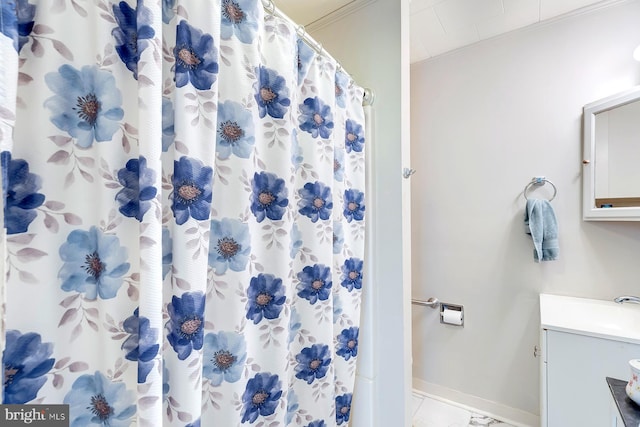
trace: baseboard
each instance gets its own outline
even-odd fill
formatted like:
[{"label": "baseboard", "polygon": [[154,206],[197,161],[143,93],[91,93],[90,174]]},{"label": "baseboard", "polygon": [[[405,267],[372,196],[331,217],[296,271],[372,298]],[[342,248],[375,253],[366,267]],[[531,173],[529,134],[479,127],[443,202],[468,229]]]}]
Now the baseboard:
[{"label": "baseboard", "polygon": [[540,416],[533,414],[495,402],[484,399],[442,386],[424,381],[419,379],[413,378],[413,386],[414,392],[469,410],[476,413],[498,419],[518,427],[535,427],[540,426]]}]

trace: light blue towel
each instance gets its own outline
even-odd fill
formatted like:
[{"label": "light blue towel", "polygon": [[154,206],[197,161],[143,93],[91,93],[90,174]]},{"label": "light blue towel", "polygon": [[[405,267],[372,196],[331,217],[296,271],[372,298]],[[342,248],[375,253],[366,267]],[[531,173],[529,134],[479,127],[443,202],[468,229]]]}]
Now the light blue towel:
[{"label": "light blue towel", "polygon": [[534,246],[534,259],[536,262],[543,261],[548,261],[557,259],[559,250],[558,239],[558,229],[557,222],[554,211],[548,200],[540,199],[527,199],[525,215],[525,232],[531,235]]}]

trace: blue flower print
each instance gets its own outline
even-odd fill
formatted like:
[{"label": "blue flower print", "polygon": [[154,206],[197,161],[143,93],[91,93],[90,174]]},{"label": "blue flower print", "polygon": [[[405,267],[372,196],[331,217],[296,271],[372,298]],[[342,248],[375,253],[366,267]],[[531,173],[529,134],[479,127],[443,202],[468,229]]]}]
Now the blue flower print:
[{"label": "blue flower print", "polygon": [[301,232],[300,232],[296,223],[294,222],[291,229],[290,236],[290,259],[294,259],[301,249],[303,244]]},{"label": "blue flower print", "polygon": [[127,390],[124,382],[113,382],[97,370],[94,375],[88,374],[82,375],[75,380],[70,391],[64,396],[63,403],[69,405],[69,414],[72,427],[89,426],[96,425],[102,427],[129,427],[136,412],[135,397],[134,392]]},{"label": "blue flower print", "polygon": [[50,357],[53,351],[53,344],[41,342],[41,338],[39,334],[31,332],[23,334],[16,330],[7,330],[5,347],[2,358],[4,373],[4,385],[3,404],[25,404],[36,398],[39,390],[46,382],[46,375],[54,365],[55,359]]},{"label": "blue flower print", "polygon": [[297,275],[300,282],[297,287],[299,297],[307,299],[311,304],[315,304],[319,300],[323,301],[328,299],[331,293],[332,281],[330,268],[321,264],[316,264],[312,266],[306,266]]},{"label": "blue flower print", "polygon": [[208,166],[204,166],[200,160],[183,156],[179,161],[174,161],[174,173],[172,179],[173,187],[172,200],[173,198],[172,208],[177,224],[182,225],[191,217],[197,220],[205,220],[209,218],[210,212],[210,206],[212,199],[212,180],[213,172],[212,168]]},{"label": "blue flower print", "polygon": [[300,114],[298,118],[299,122],[299,128],[311,134],[313,138],[319,137],[328,139],[334,126],[332,113],[330,107],[317,97],[305,99],[303,103],[299,105]]},{"label": "blue flower print", "polygon": [[197,90],[207,90],[211,88],[216,79],[216,75],[218,72],[218,64],[216,61],[218,54],[212,35],[205,34],[200,30],[188,24],[186,20],[182,20],[177,27],[176,44],[174,49],[175,63],[175,81],[178,88],[185,86],[189,81]]},{"label": "blue flower print", "polygon": [[28,37],[31,33],[34,25],[34,21],[36,6],[31,4],[26,0],[8,0],[2,2],[2,9],[0,17],[0,31],[12,40],[14,48],[19,52],[28,41]]},{"label": "blue flower print", "polygon": [[253,118],[251,112],[238,103],[228,100],[219,105],[217,121],[216,146],[216,150],[219,158],[223,160],[229,158],[232,153],[238,157],[247,159],[251,155],[255,141]]},{"label": "blue flower print", "polygon": [[205,305],[205,295],[199,291],[194,292],[186,292],[181,297],[173,296],[172,301],[167,307],[170,318],[167,324],[167,328],[169,332],[167,339],[173,348],[180,360],[184,360],[191,354],[192,350],[200,350],[203,345],[204,311]]},{"label": "blue flower print", "polygon": [[166,97],[162,97],[162,151],[166,153],[174,142],[175,138],[175,134],[174,119],[175,121],[173,104],[170,98]]},{"label": "blue flower print", "polygon": [[168,24],[169,24],[175,15],[175,12],[173,8],[175,7],[176,0],[162,0],[162,19],[163,23]]},{"label": "blue flower print", "polygon": [[14,234],[26,232],[30,224],[37,216],[35,209],[39,207],[44,203],[45,197],[43,194],[37,192],[41,187],[42,178],[34,173],[29,172],[29,165],[25,160],[19,159],[12,159],[10,151],[3,151],[0,155],[0,160],[2,167],[3,176],[4,214],[4,225],[8,234]]},{"label": "blue flower print", "polygon": [[364,200],[364,193],[356,189],[346,189],[344,193],[344,205],[343,214],[349,223],[353,220],[359,221],[363,220],[364,216],[365,207]]},{"label": "blue flower print", "polygon": [[80,71],[69,65],[65,64],[60,67],[57,72],[52,72],[45,75],[45,80],[48,86],[55,94],[44,102],[44,106],[52,112],[51,122],[62,131],[68,132],[71,137],[76,138],[76,144],[84,149],[90,147],[94,141],[101,142],[110,141],[120,126],[120,120],[124,117],[124,112],[121,107],[122,101],[121,93],[111,72],[99,69],[96,65],[90,66],[84,66]]},{"label": "blue flower print", "polygon": [[297,129],[293,129],[291,137],[291,161],[294,168],[297,171],[304,160],[302,148],[300,147],[297,134]]},{"label": "blue flower print", "polygon": [[222,16],[221,19],[221,38],[228,41],[234,34],[243,44],[251,44],[256,36],[258,27],[258,11],[256,2],[252,0],[222,0],[221,5]]},{"label": "blue flower print", "polygon": [[343,312],[343,305],[342,300],[337,293],[333,293],[333,323],[336,324],[340,316]]},{"label": "blue flower print", "polygon": [[167,402],[168,394],[170,390],[170,375],[169,370],[166,363],[164,359],[163,358],[162,364],[163,362],[162,377],[162,384],[163,402]]},{"label": "blue flower print", "polygon": [[357,289],[362,289],[362,276],[363,260],[356,258],[349,258],[344,261],[342,268],[342,280],[341,285],[351,292],[354,288]]},{"label": "blue flower print", "polygon": [[266,217],[272,220],[281,220],[289,203],[288,198],[288,191],[285,185],[285,181],[274,174],[266,172],[255,173],[252,182],[251,210],[258,222],[262,222]]},{"label": "blue flower print", "polygon": [[248,320],[252,320],[254,324],[258,324],[263,318],[270,319],[276,319],[280,314],[286,299],[285,292],[285,288],[283,285],[282,280],[270,274],[264,274],[260,273],[257,277],[252,277],[247,292],[248,300],[246,306],[247,310],[246,317]]},{"label": "blue flower print", "polygon": [[201,419],[199,418],[193,422],[186,425],[185,427],[201,427]]},{"label": "blue flower print", "polygon": [[31,33],[34,26],[34,19],[36,10],[36,6],[29,3],[28,0],[17,0],[16,3],[17,27],[18,31],[18,50],[19,52],[28,41],[28,37]]},{"label": "blue flower print", "polygon": [[301,321],[301,317],[295,308],[292,307],[289,321],[288,344],[289,345],[292,343],[296,336],[302,325]]},{"label": "blue flower print", "polygon": [[19,41],[18,30],[17,13],[15,0],[4,0],[1,2],[0,21],[1,23],[0,30],[5,36],[13,41],[13,46],[16,51],[19,51]]},{"label": "blue flower print", "polygon": [[123,323],[123,328],[130,336],[122,343],[122,349],[126,351],[125,358],[130,361],[137,362],[138,374],[138,383],[142,383],[146,382],[147,377],[154,365],[154,360],[159,351],[158,334],[157,328],[151,328],[149,319],[139,315],[139,310],[137,307],[132,316],[128,317]]},{"label": "blue flower print", "polygon": [[209,379],[212,386],[219,386],[223,381],[231,383],[236,382],[241,378],[245,365],[247,355],[246,350],[246,343],[242,335],[234,332],[221,331],[217,333],[209,333],[204,337],[203,356],[203,376]]},{"label": "blue flower print", "polygon": [[253,424],[259,416],[268,416],[274,413],[279,404],[279,400],[282,394],[282,385],[278,375],[272,375],[267,372],[262,373],[257,373],[253,378],[248,381],[242,397],[243,407],[243,415],[241,420],[242,424],[248,421]]},{"label": "blue flower print", "polygon": [[347,90],[349,83],[349,77],[344,72],[338,71],[335,76],[335,91],[336,103],[339,107],[344,108],[346,107]]},{"label": "blue flower print", "polygon": [[296,378],[304,380],[310,385],[315,379],[319,379],[325,377],[331,362],[329,346],[321,344],[314,344],[310,347],[303,348],[300,353],[296,356],[296,360],[298,363],[295,368],[296,374]]},{"label": "blue flower print", "polygon": [[315,54],[313,49],[302,39],[299,36],[297,39],[297,45],[298,51],[297,58],[298,86],[303,82],[313,58]]},{"label": "blue flower print", "polygon": [[112,6],[113,14],[118,26],[112,30],[112,34],[115,40],[115,48],[120,58],[127,68],[132,71],[136,81],[138,77],[138,64],[142,50],[146,48],[148,44],[146,40],[151,39],[156,35],[152,25],[153,18],[150,10],[143,5],[142,0],[138,0],[137,10],[131,7],[124,1]]},{"label": "blue flower print", "polygon": [[299,408],[299,403],[298,398],[295,392],[292,388],[289,388],[287,395],[287,412],[285,416],[285,425],[290,425],[292,421],[294,416]]},{"label": "blue flower print", "polygon": [[62,280],[61,289],[68,292],[74,291],[85,294],[85,299],[94,300],[98,296],[102,299],[114,298],[123,282],[122,276],[129,270],[130,265],[127,261],[128,255],[126,247],[121,247],[117,236],[105,234],[94,225],[87,231],[77,229],[70,232],[65,243],[59,248],[59,255],[64,263],[57,276]]},{"label": "blue flower print", "polygon": [[333,243],[333,254],[339,254],[342,252],[344,244],[344,236],[343,227],[342,223],[338,221],[334,221],[333,226],[333,238],[332,236]]},{"label": "blue flower print", "polygon": [[244,223],[239,220],[230,218],[223,218],[220,220],[212,220],[210,227],[210,240],[208,260],[209,265],[214,269],[216,274],[223,275],[229,267],[233,271],[242,271],[246,268],[251,250],[251,243],[248,223]]},{"label": "blue flower print", "polygon": [[163,278],[164,280],[171,269],[173,260],[172,253],[173,244],[170,231],[168,227],[163,227],[162,232],[162,262]]},{"label": "blue flower print", "polygon": [[357,357],[359,328],[357,327],[350,327],[350,328],[342,330],[340,334],[337,337],[337,349],[336,354],[342,357],[348,361],[352,357]]},{"label": "blue flower print", "polygon": [[305,427],[327,427],[327,426],[324,420],[316,420],[314,421],[313,421]]},{"label": "blue flower print", "polygon": [[347,119],[345,127],[345,148],[348,154],[352,151],[357,152],[362,152],[364,145],[365,140],[362,126],[354,121],[349,119]]},{"label": "blue flower print", "polygon": [[263,118],[267,115],[273,118],[282,119],[287,111],[287,109],[290,105],[289,92],[285,79],[274,70],[261,66],[256,69],[258,79],[254,84],[254,89],[256,90],[255,99],[258,105],[259,117]]},{"label": "blue flower print", "polygon": [[334,151],[334,168],[333,166],[334,174],[334,179],[339,182],[342,182],[344,178],[344,151],[337,147]]},{"label": "blue flower print", "polygon": [[120,169],[117,174],[119,182],[124,187],[116,194],[115,199],[119,202],[120,206],[119,210],[124,216],[135,218],[141,222],[145,214],[152,207],[152,202],[156,196],[158,190],[154,186],[156,178],[156,174],[154,170],[147,167],[147,162],[145,157],[141,156],[139,159],[130,159],[126,164],[125,168]]},{"label": "blue flower print", "polygon": [[332,201],[331,188],[321,182],[317,181],[314,183],[308,182],[298,192],[301,198],[298,203],[299,213],[308,217],[315,223],[319,219],[326,220],[330,218],[331,212],[333,205]]},{"label": "blue flower print", "polygon": [[338,425],[342,425],[344,423],[348,424],[350,416],[350,412],[352,399],[352,393],[347,393],[336,397],[336,421]]}]

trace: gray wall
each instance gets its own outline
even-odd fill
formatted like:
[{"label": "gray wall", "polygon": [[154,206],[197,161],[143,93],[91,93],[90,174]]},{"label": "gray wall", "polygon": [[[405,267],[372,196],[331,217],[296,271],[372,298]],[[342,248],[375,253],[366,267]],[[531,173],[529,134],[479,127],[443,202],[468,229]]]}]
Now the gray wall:
[{"label": "gray wall", "polygon": [[[447,302],[465,305],[465,328],[447,327],[438,323],[438,314],[428,309],[413,309],[413,374],[415,382],[425,389],[454,391],[535,415],[539,413],[539,360],[533,357],[534,346],[539,344],[539,293],[550,293],[608,300],[622,294],[640,294],[640,223],[584,222],[581,218],[581,122],[583,105],[640,83],[640,64],[632,59],[632,52],[640,42],[640,1],[632,0],[606,8],[531,27],[411,66],[411,143],[412,165],[418,172],[412,179],[412,291],[415,298],[434,296]],[[560,259],[536,264],[533,260],[531,238],[524,233],[523,220],[525,201],[521,192],[533,176],[545,175],[559,190],[553,204],[559,225]],[[537,189],[535,195],[541,197],[549,194],[549,187]]]}]

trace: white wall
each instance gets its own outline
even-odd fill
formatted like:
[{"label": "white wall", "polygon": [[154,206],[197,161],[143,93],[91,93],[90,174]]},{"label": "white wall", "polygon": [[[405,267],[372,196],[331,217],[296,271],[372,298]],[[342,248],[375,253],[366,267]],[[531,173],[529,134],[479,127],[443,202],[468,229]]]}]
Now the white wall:
[{"label": "white wall", "polygon": [[[465,305],[465,328],[448,327],[438,323],[438,313],[427,308],[413,308],[413,374],[416,385],[451,396],[463,393],[470,402],[514,409],[510,415],[533,421],[539,412],[539,360],[533,357],[534,346],[539,344],[539,292],[607,299],[623,294],[640,294],[640,223],[584,222],[581,218],[581,133],[582,105],[640,83],[640,63],[632,60],[632,52],[640,42],[640,0],[632,0],[606,8],[518,31],[411,66],[411,143],[412,165],[417,171],[412,184],[413,207],[412,290],[414,297],[436,297],[443,301]],[[560,257],[557,261],[534,263],[531,238],[524,233],[523,219],[525,202],[521,192],[534,176],[544,175],[556,185],[558,193],[553,203],[559,226]],[[536,196],[550,195],[549,186],[534,191]]]},{"label": "white wall", "polygon": [[[366,147],[373,163],[371,178],[373,193],[368,196],[367,212],[368,220],[373,220],[373,255],[369,262],[369,286],[367,303],[372,303],[373,325],[362,324],[360,344],[359,362],[366,361],[366,366],[359,366],[354,411],[353,426],[367,427],[410,426],[409,412],[411,383],[410,358],[410,255],[410,247],[403,249],[403,233],[409,234],[409,229],[403,227],[403,218],[411,214],[408,207],[403,210],[403,190],[409,196],[408,181],[402,179],[403,158],[408,158],[409,138],[408,86],[409,82],[408,32],[408,12],[408,0],[376,0],[368,6],[324,28],[314,31],[311,35],[331,53],[355,79],[360,86],[371,88],[376,95],[373,107],[375,142]],[[374,326],[367,331],[366,326]],[[403,265],[407,271],[403,274]]]}]

